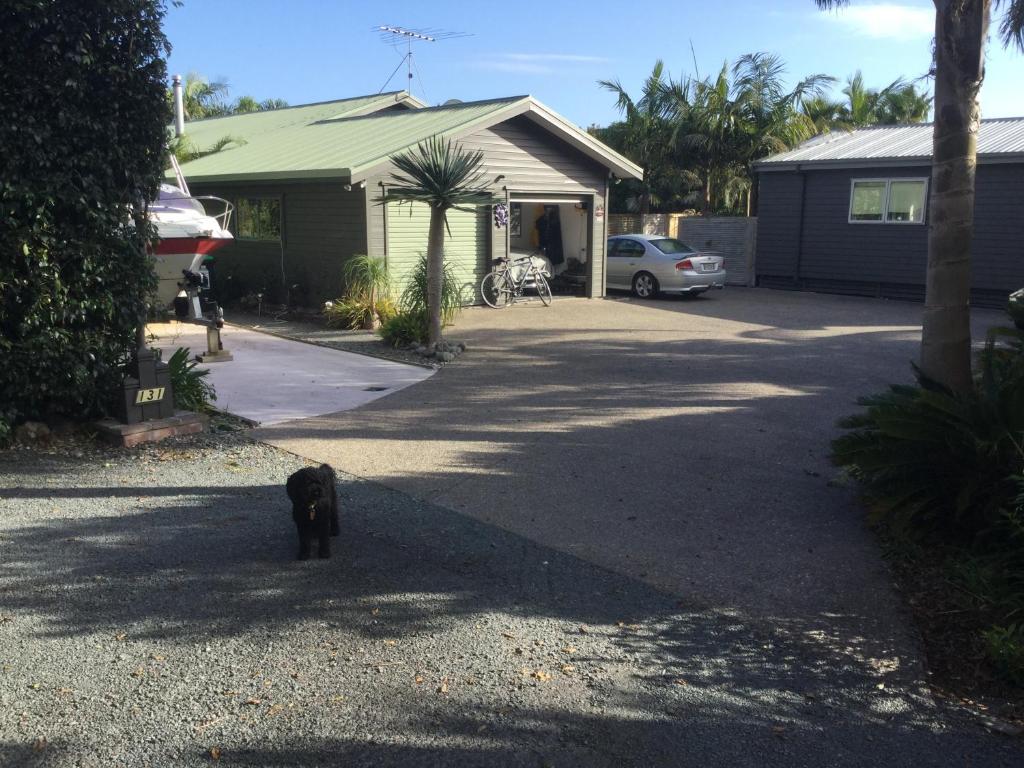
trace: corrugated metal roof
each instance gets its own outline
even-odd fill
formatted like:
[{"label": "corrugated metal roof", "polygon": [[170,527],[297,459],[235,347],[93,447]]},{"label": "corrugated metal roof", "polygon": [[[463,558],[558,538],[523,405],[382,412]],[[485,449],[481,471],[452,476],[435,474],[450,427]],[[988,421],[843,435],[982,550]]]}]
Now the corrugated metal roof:
[{"label": "corrugated metal roof", "polygon": [[[924,124],[863,128],[848,132],[833,132],[810,139],[792,150],[765,158],[757,165],[768,166],[785,164],[827,162],[856,164],[876,160],[880,161],[904,159],[928,160],[932,153],[932,123]],[[977,150],[980,158],[1007,155],[1024,155],[1024,117],[982,120],[980,127]]]},{"label": "corrugated metal roof", "polygon": [[[183,174],[190,181],[241,179],[274,179],[352,176],[383,161],[389,156],[434,135],[447,135],[481,121],[519,101],[526,101],[528,97],[513,98],[393,112],[376,113],[358,117],[338,117],[336,111],[320,118],[282,123],[274,129],[249,134],[245,145],[233,146],[182,165]],[[233,127],[224,124],[223,131],[233,133]]]},{"label": "corrugated metal roof", "polygon": [[185,125],[185,134],[201,150],[209,147],[223,137],[228,135],[249,141],[262,134],[326,119],[364,114],[388,107],[409,99],[405,90],[374,95],[322,102],[264,111],[187,121]]},{"label": "corrugated metal roof", "polygon": [[245,142],[181,165],[185,178],[193,182],[315,178],[348,178],[358,182],[396,153],[409,148],[431,136],[451,137],[464,135],[476,126],[485,126],[524,114],[623,177],[642,178],[642,169],[527,95],[507,98],[404,110],[383,110],[371,97],[186,123],[186,133],[201,149],[226,136],[245,138]]}]

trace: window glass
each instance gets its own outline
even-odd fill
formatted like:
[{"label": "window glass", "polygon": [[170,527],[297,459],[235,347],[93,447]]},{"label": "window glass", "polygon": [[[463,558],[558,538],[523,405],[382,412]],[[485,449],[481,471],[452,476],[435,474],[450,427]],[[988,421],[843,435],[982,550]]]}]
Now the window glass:
[{"label": "window glass", "polygon": [[609,239],[607,242],[607,255],[611,257],[617,255],[617,248],[620,242],[622,242],[617,239]]},{"label": "window glass", "polygon": [[883,181],[855,181],[853,187],[852,200],[850,216],[851,221],[882,221],[887,182]]},{"label": "window glass", "polygon": [[241,239],[268,240],[281,240],[281,209],[280,200],[276,199],[262,198],[257,199],[249,198],[237,200],[237,236]]},{"label": "window glass", "polygon": [[905,181],[891,180],[890,185],[886,221],[922,223],[925,203],[925,182],[920,180]]},{"label": "window glass", "polygon": [[664,238],[666,239],[651,240],[650,243],[663,253],[668,254],[690,254],[696,251],[686,244],[674,238]]},{"label": "window glass", "polygon": [[635,240],[621,240],[615,254],[620,257],[635,258],[643,256],[645,250],[643,245]]}]

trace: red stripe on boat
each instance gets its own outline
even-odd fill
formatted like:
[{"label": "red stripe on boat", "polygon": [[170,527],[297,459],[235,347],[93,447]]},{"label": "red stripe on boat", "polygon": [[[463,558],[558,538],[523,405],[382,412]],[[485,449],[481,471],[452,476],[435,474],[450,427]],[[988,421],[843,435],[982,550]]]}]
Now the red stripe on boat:
[{"label": "red stripe on boat", "polygon": [[156,247],[155,253],[159,255],[170,254],[208,254],[233,241],[231,238],[169,238],[160,240]]}]

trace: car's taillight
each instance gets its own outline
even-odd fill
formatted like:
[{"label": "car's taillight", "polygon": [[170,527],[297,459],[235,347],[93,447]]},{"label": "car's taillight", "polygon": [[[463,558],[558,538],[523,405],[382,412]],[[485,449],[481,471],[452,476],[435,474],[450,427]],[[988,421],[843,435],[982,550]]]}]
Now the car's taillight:
[{"label": "car's taillight", "polygon": [[691,259],[684,259],[675,263],[675,270],[693,270],[693,265]]}]

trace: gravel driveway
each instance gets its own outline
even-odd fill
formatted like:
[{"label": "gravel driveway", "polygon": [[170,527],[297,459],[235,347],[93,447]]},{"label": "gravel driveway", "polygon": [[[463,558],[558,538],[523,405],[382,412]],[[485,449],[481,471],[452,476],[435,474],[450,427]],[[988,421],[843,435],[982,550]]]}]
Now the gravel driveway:
[{"label": "gravel driveway", "polygon": [[[520,766],[1018,766],[1022,742],[985,731],[977,719],[929,697],[914,637],[848,489],[829,487],[824,453],[833,416],[847,411],[853,394],[874,388],[913,352],[912,306],[842,300],[778,305],[753,292],[746,303],[728,303],[729,291],[705,302],[557,302],[550,314],[525,306],[503,314],[466,312],[454,336],[469,341],[471,351],[427,381],[357,411],[280,428],[274,439],[303,440],[314,458],[329,444],[338,467],[382,482],[340,474],[344,535],[331,561],[294,562],[296,541],[282,485],[304,459],[240,436],[189,438],[136,451],[0,452],[0,765],[6,766]],[[660,446],[668,462],[638,464]],[[626,484],[635,466],[647,482]]]},{"label": "gravel driveway", "polygon": [[928,701],[912,661],[909,667],[865,637],[838,636],[814,620],[757,621],[696,604],[459,514],[349,476],[340,478],[344,536],[332,560],[300,563],[280,481],[303,462],[286,453],[236,437],[185,439],[133,453],[89,450],[77,457],[11,450],[0,457],[0,766],[352,766],[405,765],[514,766],[1012,765],[1020,756],[1013,744],[961,723]]}]

